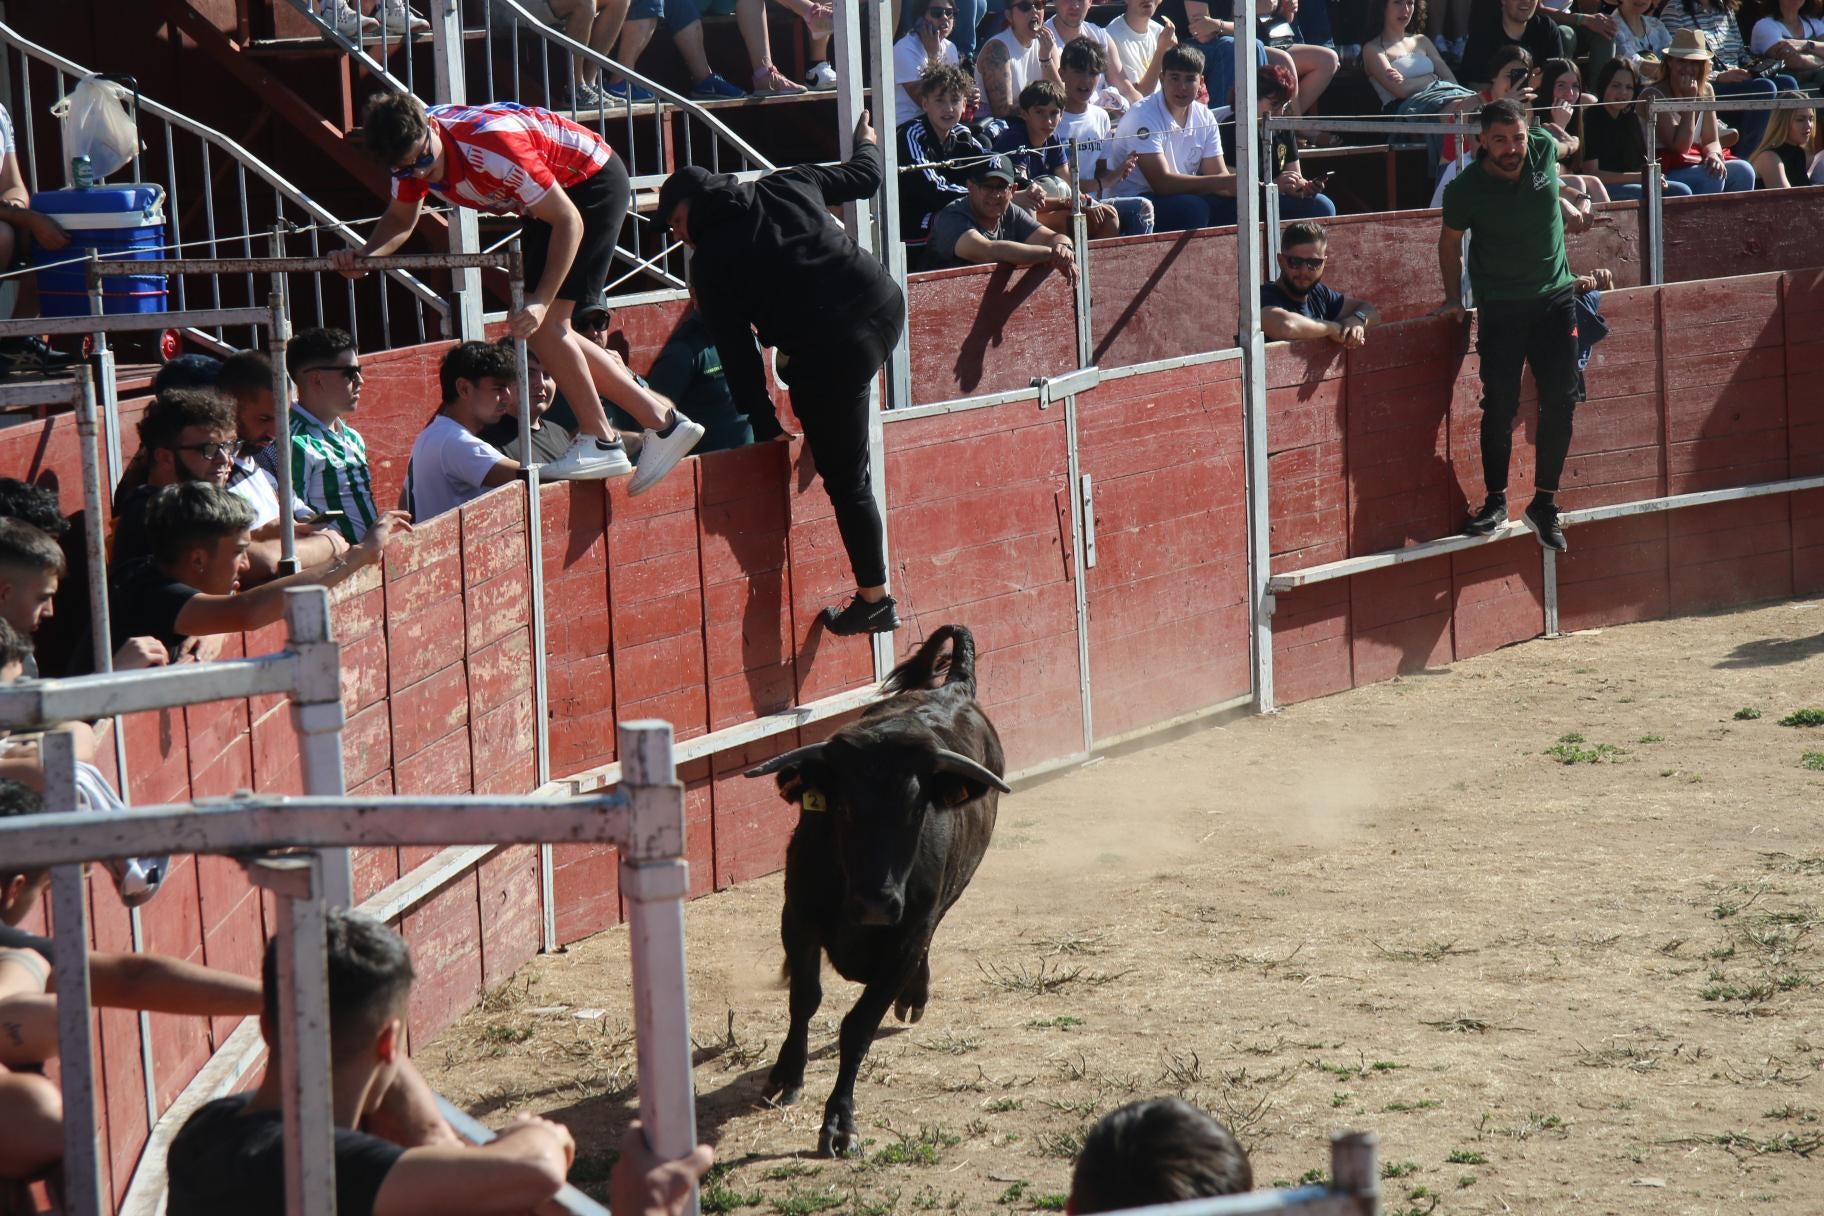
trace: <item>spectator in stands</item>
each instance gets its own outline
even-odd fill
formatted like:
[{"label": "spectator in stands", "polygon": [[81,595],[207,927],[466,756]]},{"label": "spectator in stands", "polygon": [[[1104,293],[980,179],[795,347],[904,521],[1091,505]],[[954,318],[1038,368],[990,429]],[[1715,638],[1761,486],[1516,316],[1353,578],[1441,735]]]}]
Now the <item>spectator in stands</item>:
[{"label": "spectator in stands", "polygon": [[[1443,54],[1426,35],[1415,31],[1417,0],[1381,0],[1381,27],[1374,37],[1362,45],[1362,62],[1370,84],[1382,103],[1383,113],[1404,116],[1438,115],[1451,122],[1480,105],[1477,93],[1459,84]],[[1427,136],[1430,163],[1435,169],[1444,159],[1444,138],[1440,135]]]},{"label": "spectator in stands", "polygon": [[1057,44],[1044,22],[1044,0],[1009,0],[1006,6],[1007,28],[983,44],[975,66],[976,77],[990,116],[1004,123],[1017,122],[1017,106],[1020,93],[1029,82],[1042,78],[1061,84],[1057,61]]},{"label": "spectator in stands", "polygon": [[1606,187],[1599,177],[1582,175],[1577,169],[1580,162],[1586,108],[1594,106],[1596,98],[1582,90],[1580,73],[1575,62],[1569,59],[1558,58],[1546,62],[1541,71],[1534,122],[1559,141],[1561,152],[1559,160],[1562,184],[1597,203],[1610,201]]},{"label": "spectator in stands", "polygon": [[[1481,94],[1484,103],[1495,100],[1510,99],[1530,109],[1537,95],[1531,83],[1534,78],[1534,66],[1530,53],[1523,45],[1510,44],[1498,49],[1493,58],[1494,77]],[[1431,199],[1431,208],[1441,207],[1444,191],[1457,174],[1475,162],[1482,154],[1481,144],[1473,139],[1461,139],[1455,135],[1445,138],[1447,160]]]},{"label": "spectator in stands", "polygon": [[[54,600],[65,569],[65,554],[55,538],[36,526],[15,518],[0,518],[0,618],[22,638],[30,639],[54,613]],[[25,674],[32,678],[40,676],[35,655],[28,653],[25,662]]]},{"label": "spectator in stands", "polygon": [[[1644,123],[1638,107],[1637,79],[1632,68],[1623,60],[1612,58],[1596,81],[1599,104],[1584,113],[1584,137],[1579,170],[1584,176],[1601,179],[1612,200],[1637,200],[1643,196],[1645,185],[1646,144]],[[1692,191],[1686,184],[1668,179],[1661,183],[1667,197],[1688,196]]]},{"label": "spectator in stands", "polygon": [[1151,95],[1157,89],[1164,53],[1179,42],[1177,31],[1170,21],[1154,19],[1154,14],[1160,6],[1160,0],[1125,0],[1124,11],[1104,27],[1116,55],[1120,58],[1123,74],[1143,97]]},{"label": "spectator in stands", "polygon": [[[527,348],[528,404],[531,416],[529,430],[534,460],[528,461],[522,452],[517,404],[513,394],[509,394],[504,416],[480,432],[481,438],[498,450],[505,457],[522,465],[535,462],[541,464],[557,458],[567,450],[571,437],[568,430],[548,416],[555,396],[555,382],[539,361],[535,352]],[[498,345],[504,350],[510,363],[514,355],[513,338],[502,338]]]},{"label": "spectator in stands", "polygon": [[1672,36],[1666,25],[1650,13],[1654,0],[1619,0],[1617,29],[1614,39],[1614,57],[1624,60],[1635,70],[1638,78],[1655,81],[1664,73],[1660,54],[1671,44]]},{"label": "spectator in stands", "polygon": [[216,387],[225,360],[213,356],[195,353],[187,353],[170,360],[161,367],[151,381],[151,392],[155,396],[171,389]]},{"label": "spectator in stands", "polygon": [[1087,19],[1092,0],[1055,0],[1056,13],[1045,23],[1056,46],[1061,48],[1080,37],[1088,38],[1103,51],[1105,68],[1098,86],[1095,103],[1117,113],[1142,100],[1144,95],[1126,76],[1121,59],[1108,32]]},{"label": "spectator in stands", "polygon": [[[828,0],[775,0],[784,8],[794,13],[805,23],[807,34],[807,58],[810,64],[806,71],[805,85],[812,91],[828,91],[836,88],[837,80],[833,66],[829,63],[829,51],[834,22],[834,7]],[[804,91],[793,87],[792,92]]]},{"label": "spectator in stands", "polygon": [[[1277,188],[1281,219],[1311,219],[1335,216],[1336,210],[1334,202],[1321,192],[1325,178],[1307,178],[1302,174],[1297,138],[1292,131],[1273,132],[1269,145],[1270,161],[1262,166],[1263,190],[1269,181]],[[1257,70],[1257,112],[1260,119],[1286,112],[1295,84],[1288,70],[1275,62]],[[1236,155],[1233,105],[1225,105],[1214,114],[1223,133],[1225,155],[1231,159]]]},{"label": "spectator in stands", "polygon": [[1496,53],[1506,46],[1516,44],[1526,47],[1533,63],[1542,64],[1549,59],[1575,56],[1574,27],[1584,19],[1584,14],[1573,14],[1578,20],[1564,26],[1559,25],[1548,10],[1542,10],[1539,0],[1483,0],[1472,7],[1470,30],[1461,68],[1464,80],[1483,85],[1494,80]]},{"label": "spectator in stands", "polygon": [[1347,296],[1321,283],[1327,258],[1327,232],[1318,222],[1304,221],[1291,224],[1283,231],[1278,259],[1280,276],[1261,288],[1261,326],[1269,341],[1304,340],[1326,338],[1351,350],[1364,345],[1367,330],[1380,322],[1378,310],[1366,300]]},{"label": "spectator in stands", "polygon": [[[1670,31],[1685,29],[1700,31],[1713,56],[1712,87],[1719,97],[1772,97],[1777,91],[1798,89],[1797,81],[1790,75],[1778,74],[1762,77],[1752,73],[1743,65],[1749,57],[1736,19],[1741,0],[1668,0],[1658,16]],[[1770,116],[1768,111],[1726,111],[1725,118],[1741,132],[1740,147],[1757,148]]]},{"label": "spectator in stands", "polygon": [[[1001,152],[1016,175],[1018,189],[1012,201],[1031,212],[1041,225],[1056,232],[1068,233],[1072,225],[1072,195],[1077,179],[1059,134],[1066,98],[1064,86],[1041,80],[1029,83],[1022,91],[1018,122],[1010,126],[995,140],[995,150]],[[1089,239],[1111,238],[1119,233],[1120,219],[1112,206],[1085,203]]]},{"label": "spectator in stands", "polygon": [[1089,1129],[1073,1169],[1067,1212],[1078,1216],[1244,1193],[1254,1188],[1249,1157],[1226,1127],[1207,1113],[1176,1097],[1165,1097],[1131,1103],[1105,1115]]},{"label": "spectator in stands", "polygon": [[1527,109],[1509,97],[1486,104],[1479,114],[1484,157],[1458,174],[1445,191],[1439,249],[1444,295],[1440,316],[1463,318],[1462,237],[1470,231],[1469,272],[1479,316],[1476,332],[1482,386],[1480,443],[1487,500],[1464,526],[1469,535],[1488,535],[1507,522],[1507,482],[1523,365],[1531,367],[1537,388],[1539,416],[1534,498],[1523,516],[1546,548],[1566,550],[1555,497],[1570,444],[1577,383],[1577,310],[1573,279],[1566,255],[1557,170],[1558,144],[1547,132],[1529,126]]},{"label": "spectator in stands", "polygon": [[[34,248],[53,253],[68,248],[71,236],[53,216],[31,209],[31,190],[22,175],[12,119],[4,106],[0,106],[0,272],[27,264]],[[0,339],[0,378],[15,372],[51,372],[70,366],[75,357],[50,347],[41,337]],[[37,311],[35,277],[27,274],[19,279],[20,298],[13,311],[13,317],[30,316]]]},{"label": "spectator in stands", "polygon": [[[1313,110],[1338,71],[1341,59],[1333,48],[1304,41],[1295,24],[1300,8],[1300,0],[1254,0],[1257,34],[1262,45],[1290,56],[1296,86],[1289,104],[1293,113],[1306,114]],[[1332,136],[1311,136],[1311,141],[1336,142]],[[1213,99],[1227,95],[1212,93]],[[1321,5],[1327,0],[1316,0]]]},{"label": "spectator in stands", "polygon": [[[489,1145],[463,1145],[436,1111],[434,1094],[406,1057],[405,1028],[414,969],[404,940],[384,924],[363,914],[337,908],[326,913],[329,1026],[337,1211],[355,1216],[371,1213],[447,1212],[515,1214],[538,1210],[559,1192],[574,1154],[574,1143],[563,1125],[521,1113]],[[271,1053],[257,1089],[206,1103],[191,1116],[170,1144],[167,1162],[170,1216],[208,1216],[228,1212],[279,1212],[284,1206],[280,985],[277,939],[268,942],[263,962],[261,1028]]]},{"label": "spectator in stands", "polygon": [[[1275,0],[1254,0],[1257,30],[1256,57],[1258,66],[1278,63],[1292,73],[1296,84],[1293,113],[1307,113],[1337,71],[1339,59],[1332,49],[1295,43],[1290,26],[1281,18]],[[1203,53],[1208,96],[1213,105],[1225,104],[1234,92],[1234,0],[1184,0],[1191,44]],[[1308,136],[1309,142],[1334,143],[1334,138],[1326,135]]]},{"label": "spectator in stands", "polygon": [[507,458],[481,436],[482,430],[501,421],[517,391],[517,367],[512,350],[498,343],[459,342],[440,360],[439,376],[442,398],[440,408],[416,439],[411,452],[401,506],[416,523],[426,522],[517,478],[523,470],[519,462]]},{"label": "spectator in stands", "polygon": [[337,328],[318,328],[301,331],[289,344],[286,358],[296,397],[290,407],[289,444],[272,443],[258,453],[255,460],[277,479],[277,460],[290,459],[292,492],[315,512],[326,515],[325,523],[352,544],[360,541],[378,516],[363,436],[346,420],[358,409],[364,376],[351,335]]},{"label": "spectator in stands", "polygon": [[960,121],[971,82],[958,66],[938,64],[927,69],[920,86],[920,114],[897,131],[900,166],[898,185],[901,239],[908,245],[911,268],[924,268],[922,257],[935,215],[967,193],[966,179],[973,166],[979,163],[987,151],[970,128]]},{"label": "spectator in stands", "polygon": [[698,447],[698,453],[730,449],[755,442],[750,420],[740,412],[731,393],[715,338],[692,297],[691,307],[684,313],[652,365],[648,378],[659,392],[683,405],[691,405],[690,415],[706,425],[706,435]]},{"label": "spectator in stands", "polygon": [[[691,78],[690,96],[702,100],[722,100],[746,98],[747,93],[712,69],[706,54],[701,12],[695,0],[633,0],[621,30],[617,52],[612,57],[616,63],[636,68],[662,19]],[[655,100],[655,95],[616,72],[614,79],[603,84],[595,97],[579,103],[612,107],[630,102],[636,104]],[[578,91],[586,87],[579,78]]]},{"label": "spectator in stands", "polygon": [[[1813,109],[1775,111],[1760,145],[1754,150],[1752,160],[1761,188],[1782,189],[1819,184],[1821,162],[1818,116]],[[1805,94],[1796,91],[1779,95],[1795,100],[1806,100]]]},{"label": "spectator in stands", "polygon": [[[925,72],[934,66],[957,66],[960,62],[960,52],[950,36],[955,31],[958,8],[954,0],[914,0],[910,14],[910,29],[894,45],[895,93],[894,126],[898,129],[920,116],[922,106]],[[967,73],[963,73],[969,94],[977,91]]]},{"label": "spectator in stands", "polygon": [[932,270],[979,263],[999,263],[1017,266],[1050,265],[1074,285],[1077,273],[1071,238],[1042,226],[1030,213],[1012,201],[1017,177],[1005,158],[997,154],[977,166],[970,175],[967,197],[947,206],[934,221],[925,265]]},{"label": "spectator in stands", "polygon": [[1176,46],[1166,54],[1159,91],[1128,111],[1117,128],[1112,156],[1123,158],[1138,152],[1137,167],[1113,187],[1118,196],[1144,196],[1153,203],[1158,231],[1179,231],[1234,223],[1236,179],[1225,163],[1218,126],[1210,108],[1195,99],[1203,73],[1203,55],[1195,47]]},{"label": "spectator in stands", "polygon": [[162,643],[173,662],[196,653],[192,640],[203,636],[251,631],[281,620],[286,589],[304,586],[334,587],[359,570],[379,561],[390,537],[411,527],[399,512],[378,514],[360,542],[329,561],[242,592],[239,581],[246,572],[252,512],[243,500],[210,483],[187,481],[155,491],[146,509],[146,529],[152,545],[149,556],[114,566],[110,591],[111,622],[116,646],[133,637],[152,637]]},{"label": "spectator in stands", "polygon": [[1749,39],[1754,54],[1780,60],[1797,84],[1810,88],[1824,83],[1824,16],[1820,12],[1818,0],[1764,0],[1765,15],[1755,22]]},{"label": "spectator in stands", "polygon": [[[1061,53],[1061,74],[1065,83],[1065,101],[1057,136],[1066,147],[1077,140],[1081,164],[1073,167],[1073,178],[1079,181],[1086,198],[1095,197],[1099,201],[1089,208],[1108,207],[1114,214],[1118,236],[1147,234],[1154,230],[1154,213],[1150,201],[1139,196],[1113,197],[1107,191],[1132,173],[1138,162],[1138,152],[1129,152],[1122,162],[1110,163],[1104,158],[1112,153],[1112,124],[1107,110],[1092,101],[1108,57],[1100,46],[1085,37],[1066,44]],[[1092,225],[1092,238],[1105,233],[1106,219]]]},{"label": "spectator in stands", "polygon": [[342,250],[333,256],[344,273],[359,274],[357,260],[397,250],[415,228],[425,200],[433,191],[451,204],[522,215],[527,287],[524,307],[508,319],[512,332],[536,347],[576,414],[581,431],[567,456],[544,469],[550,478],[600,478],[627,473],[632,466],[599,404],[602,395],[627,408],[648,430],[630,492],[638,494],[656,484],[700,439],[704,430],[635,382],[625,369],[571,332],[571,314],[578,305],[600,298],[631,197],[625,166],[601,136],[554,113],[516,105],[438,106],[428,111],[411,95],[381,92],[366,107],[363,137],[371,152],[393,172],[392,203],[361,251]]},{"label": "spectator in stands", "polygon": [[[1659,161],[1666,180],[1683,182],[1696,194],[1753,190],[1755,186],[1755,171],[1749,162],[1737,159],[1722,145],[1716,112],[1658,113],[1656,117]],[[1665,53],[1668,76],[1662,84],[1646,89],[1646,94],[1682,99],[1715,97],[1708,80],[1713,56],[1697,31],[1680,30]]]},{"label": "spectator in stands", "polygon": [[862,252],[827,213],[831,206],[872,196],[882,185],[882,157],[865,110],[854,132],[854,152],[844,165],[807,164],[777,171],[746,185],[691,165],[673,174],[661,187],[656,218],[695,251],[690,267],[695,300],[717,344],[730,391],[761,442],[782,435],[754,338],[777,351],[774,359],[831,502],[858,587],[848,607],[824,609],[824,627],[839,636],[895,630],[899,623],[894,599],[887,593],[883,522],[872,492],[868,428],[875,377],[900,338],[905,321],[906,299],[875,257]]},{"label": "spectator in stands", "polygon": [[[53,975],[53,946],[49,939],[16,928],[39,905],[50,882],[50,871],[13,869],[0,859],[0,1060],[0,1157],[0,1181],[30,1181],[46,1175],[62,1158],[64,1140],[60,1089],[42,1075],[43,1066],[58,1055],[57,1008]],[[259,1012],[259,986],[251,980],[155,953],[96,952],[89,954],[90,1000],[97,1007],[197,1016],[237,1017]],[[43,813],[39,794],[16,781],[0,780],[0,820]]]}]

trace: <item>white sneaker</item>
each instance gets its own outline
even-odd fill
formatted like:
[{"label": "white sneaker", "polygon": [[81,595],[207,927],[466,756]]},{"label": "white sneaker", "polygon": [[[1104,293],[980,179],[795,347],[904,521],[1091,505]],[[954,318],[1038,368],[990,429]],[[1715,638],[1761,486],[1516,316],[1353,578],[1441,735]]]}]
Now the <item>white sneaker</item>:
[{"label": "white sneaker", "polygon": [[318,16],[330,29],[346,38],[357,39],[377,31],[379,24],[376,19],[358,12],[345,0],[325,0],[318,8]]},{"label": "white sneaker", "polygon": [[540,466],[540,480],[595,480],[624,475],[633,472],[633,464],[628,460],[624,446],[618,440],[607,444],[587,434],[577,434],[559,460]]},{"label": "white sneaker", "polygon": [[656,485],[706,434],[703,426],[676,412],[676,425],[669,436],[662,436],[648,428],[643,434],[640,459],[629,489],[629,495],[639,495]]},{"label": "white sneaker", "polygon": [[805,82],[812,91],[827,91],[835,89],[837,85],[837,77],[831,65],[826,62],[819,62],[808,70]]},{"label": "white sneaker", "polygon": [[420,16],[409,8],[404,0],[382,0],[377,12],[389,33],[398,34],[414,33],[426,31],[430,28],[428,20]]}]

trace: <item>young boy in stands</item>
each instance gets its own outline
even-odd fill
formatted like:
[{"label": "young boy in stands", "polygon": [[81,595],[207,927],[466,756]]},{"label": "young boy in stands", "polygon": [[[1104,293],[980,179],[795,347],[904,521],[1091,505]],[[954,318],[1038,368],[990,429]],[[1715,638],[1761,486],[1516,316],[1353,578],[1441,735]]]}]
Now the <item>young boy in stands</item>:
[{"label": "young boy in stands", "polygon": [[244,632],[261,628],[283,618],[285,590],[295,586],[335,586],[365,566],[378,563],[391,536],[411,528],[402,512],[384,512],[373,521],[362,541],[328,561],[246,591],[238,589],[246,571],[252,512],[245,502],[215,485],[191,480],[156,491],[148,504],[145,523],[153,545],[149,556],[115,567],[110,595],[111,619],[116,646],[129,637],[147,636],[161,641],[174,662],[195,654],[194,639],[208,635]]},{"label": "young boy in stands", "polygon": [[1065,98],[1056,137],[1067,150],[1073,139],[1078,145],[1080,164],[1076,168],[1087,206],[1093,215],[1099,207],[1111,210],[1117,220],[1115,233],[1092,231],[1092,240],[1099,235],[1141,235],[1153,232],[1154,214],[1150,201],[1139,197],[1110,197],[1109,188],[1126,178],[1138,164],[1138,154],[1130,151],[1124,161],[1110,164],[1112,124],[1108,111],[1092,102],[1108,60],[1103,48],[1085,37],[1068,42],[1059,54]]},{"label": "young boy in stands", "polygon": [[1178,1098],[1160,1098],[1127,1104],[1103,1117],[1088,1132],[1074,1169],[1066,1211],[1077,1216],[1237,1194],[1252,1190],[1253,1178],[1248,1156],[1225,1126],[1205,1112]]},{"label": "young boy in stands", "polygon": [[378,516],[363,436],[346,420],[358,409],[364,374],[351,335],[340,329],[326,327],[301,331],[287,348],[288,368],[296,396],[290,408],[289,444],[272,443],[256,456],[257,462],[277,479],[277,459],[290,459],[292,492],[315,512],[340,512],[327,521],[350,545],[359,542]]},{"label": "young boy in stands", "polygon": [[1127,112],[1117,128],[1114,144],[1116,156],[1138,153],[1137,168],[1111,188],[1120,196],[1144,196],[1153,203],[1158,231],[1183,231],[1235,223],[1235,178],[1224,158],[1217,123],[1209,107],[1196,99],[1205,61],[1197,49],[1176,45],[1164,55],[1160,89]]},{"label": "young boy in stands", "polygon": [[901,238],[908,246],[909,263],[918,268],[918,259],[930,236],[931,225],[938,212],[967,195],[967,180],[971,169],[987,152],[972,130],[960,121],[971,81],[956,65],[932,65],[920,76],[920,114],[897,129],[902,168],[898,184],[901,218]]},{"label": "young boy in stands", "polygon": [[[530,432],[534,461],[541,465],[554,461],[562,456],[572,441],[572,432],[551,417],[553,404],[556,398],[556,384],[534,350],[527,346],[528,405],[531,413]],[[517,407],[510,393],[505,412],[500,419],[480,432],[481,437],[508,459],[524,465],[529,462],[521,451]],[[508,359],[513,357],[514,339],[508,337],[500,340],[499,345],[506,350]],[[630,444],[629,455],[637,455],[637,447]],[[632,436],[633,443],[637,443],[638,436]]]},{"label": "young boy in stands", "polygon": [[[332,908],[325,915],[337,1210],[341,1216],[442,1216],[456,1212],[477,1216],[538,1212],[561,1189],[576,1149],[563,1125],[523,1113],[486,1146],[466,1147],[436,1112],[433,1094],[405,1055],[405,1023],[414,971],[404,939],[380,922],[361,914]],[[262,1031],[272,1052],[260,1084],[254,1091],[212,1101],[198,1109],[172,1141],[167,1158],[170,1216],[218,1216],[225,1213],[278,1213],[285,1208],[277,940],[268,943],[263,966]]]},{"label": "young boy in stands", "polygon": [[[57,1165],[64,1151],[60,1089],[42,1075],[42,1066],[58,1053],[51,941],[16,928],[39,903],[50,882],[50,871],[11,869],[0,859],[0,1129],[0,1183],[32,1181]],[[159,955],[98,952],[90,954],[91,999],[94,1006],[197,1016],[246,1016],[260,1011],[260,990],[255,981]],[[0,778],[0,819],[42,813],[39,795],[18,782]]]},{"label": "young boy in stands", "polygon": [[927,251],[927,269],[935,269],[981,263],[999,263],[1018,266],[1049,265],[1074,286],[1078,272],[1071,238],[1043,227],[1031,214],[1012,201],[1017,178],[1003,156],[994,154],[972,171],[966,197],[946,207],[934,221]]},{"label": "young boy in stands", "polygon": [[[1018,120],[995,138],[994,149],[1004,154],[1025,184],[1014,196],[1014,202],[1032,212],[1042,226],[1069,235],[1072,224],[1072,207],[1068,189],[1075,179],[1064,144],[1058,134],[1066,100],[1065,86],[1045,79],[1028,83],[1020,94]],[[1085,203],[1089,240],[1117,236],[1120,222],[1111,206]],[[1064,185],[1064,191],[1047,190],[1041,178],[1052,178]]]},{"label": "young boy in stands", "polygon": [[517,390],[517,367],[512,349],[493,343],[463,342],[448,350],[438,370],[443,399],[439,409],[413,444],[402,501],[403,508],[418,522],[428,521],[520,476],[522,464],[505,456],[482,437],[483,430],[502,420]]}]

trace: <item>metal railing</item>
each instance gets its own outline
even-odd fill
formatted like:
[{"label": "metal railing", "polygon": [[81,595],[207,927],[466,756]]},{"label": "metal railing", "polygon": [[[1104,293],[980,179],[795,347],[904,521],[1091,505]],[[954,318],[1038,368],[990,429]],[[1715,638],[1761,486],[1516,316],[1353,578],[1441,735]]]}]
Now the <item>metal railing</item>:
[{"label": "metal railing", "polygon": [[[276,224],[286,227],[315,254],[364,243],[365,237],[229,136],[143,96],[137,111],[144,149],[132,164],[132,180],[162,186],[166,193],[166,238],[160,256],[190,252],[212,256],[254,256]],[[378,308],[388,334],[368,333],[371,348],[450,335],[450,306],[441,293],[409,273],[393,271],[361,284],[319,272],[287,286],[290,299],[301,302],[316,325],[339,324],[355,331],[360,313]],[[37,108],[63,97],[90,70],[26,39],[0,22],[9,109],[13,115],[22,172],[32,192],[65,186],[68,164],[58,139],[56,149],[41,147]],[[250,275],[214,275],[202,284],[176,284],[171,303],[180,310],[264,305],[266,292]],[[262,344],[257,333],[232,334],[225,325],[186,328],[185,337],[204,348],[219,351]],[[400,330],[392,331],[393,309],[402,309]]]}]

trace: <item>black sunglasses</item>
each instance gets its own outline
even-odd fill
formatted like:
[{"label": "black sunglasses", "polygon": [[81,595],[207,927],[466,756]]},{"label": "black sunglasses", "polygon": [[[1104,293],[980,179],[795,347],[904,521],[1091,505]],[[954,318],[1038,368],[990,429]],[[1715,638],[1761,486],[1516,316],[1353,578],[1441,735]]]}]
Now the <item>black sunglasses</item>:
[{"label": "black sunglasses", "polygon": [[342,374],[349,382],[356,382],[363,379],[363,369],[358,363],[345,366],[325,365],[300,370],[299,375],[306,375],[316,372],[328,372]]},{"label": "black sunglasses", "polygon": [[1316,257],[1310,257],[1286,254],[1282,254],[1288,265],[1295,268],[1311,270],[1321,269],[1328,258],[1322,256]]},{"label": "black sunglasses", "polygon": [[593,314],[586,319],[576,321],[574,327],[577,331],[590,333],[606,331],[610,327],[611,321],[609,316],[602,314]]},{"label": "black sunglasses", "polygon": [[411,163],[394,169],[393,176],[402,180],[412,178],[416,173],[428,170],[436,161],[436,152],[431,146],[430,134],[426,133],[424,146],[426,151]]},{"label": "black sunglasses", "polygon": [[206,460],[212,461],[224,453],[232,455],[239,443],[236,442],[209,441],[190,445],[172,445],[169,450],[176,452],[194,452]]},{"label": "black sunglasses", "polygon": [[931,7],[926,10],[927,16],[933,19],[945,20],[954,19],[956,12],[955,8],[937,7]]}]

